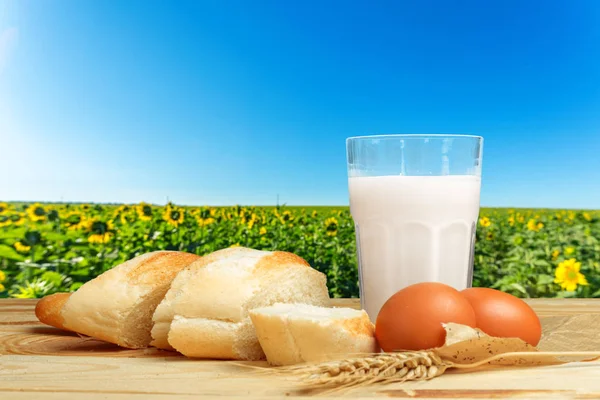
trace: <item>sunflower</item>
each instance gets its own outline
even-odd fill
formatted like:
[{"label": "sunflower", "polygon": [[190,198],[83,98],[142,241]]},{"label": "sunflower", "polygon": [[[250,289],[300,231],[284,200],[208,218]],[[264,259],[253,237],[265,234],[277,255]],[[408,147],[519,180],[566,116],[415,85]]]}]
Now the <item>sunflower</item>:
[{"label": "sunflower", "polygon": [[173,226],[178,227],[184,220],[185,212],[182,208],[174,206],[167,206],[163,214],[163,219],[168,223]]},{"label": "sunflower", "polygon": [[315,218],[317,215],[317,211],[315,210],[313,210],[311,214],[312,218]]},{"label": "sunflower", "polygon": [[486,240],[493,240],[494,237],[493,232],[487,232],[486,236]]},{"label": "sunflower", "polygon": [[276,217],[280,220],[281,223],[285,225],[287,223],[289,223],[293,221],[295,217],[294,216],[290,211],[287,210],[280,214],[276,211],[275,212]]},{"label": "sunflower", "polygon": [[3,227],[9,226],[13,223],[12,222],[9,215],[4,214],[0,214],[0,228]]},{"label": "sunflower", "polygon": [[536,232],[540,230],[544,227],[544,224],[542,222],[538,222],[534,219],[530,219],[527,224],[527,228],[528,230]]},{"label": "sunflower", "polygon": [[20,241],[25,245],[28,246],[34,246],[41,243],[42,241],[42,234],[38,231],[28,231],[24,233],[23,240]]},{"label": "sunflower", "polygon": [[265,227],[261,227],[259,231],[259,235],[265,235],[267,233],[267,229]]},{"label": "sunflower", "polygon": [[91,208],[92,207],[88,204],[82,204],[81,203],[80,208],[83,212],[89,212]]},{"label": "sunflower", "polygon": [[192,215],[201,217],[203,219],[207,219],[215,216],[215,212],[214,214],[210,209],[206,208],[197,208],[192,211]]},{"label": "sunflower", "polygon": [[581,263],[576,261],[576,259],[572,258],[559,263],[559,264],[555,271],[555,278],[554,282],[561,285],[559,286],[568,291],[575,291],[578,285],[584,286],[588,285],[586,278],[580,271]]},{"label": "sunflower", "polygon": [[571,246],[567,247],[566,247],[564,251],[565,256],[569,256],[575,253],[575,248]]},{"label": "sunflower", "polygon": [[74,211],[67,214],[64,218],[64,222],[66,227],[70,230],[78,230],[86,228],[87,224],[86,225],[86,220],[82,213],[78,211]]},{"label": "sunflower", "polygon": [[0,202],[0,214],[1,214],[9,210],[9,206],[8,204],[4,202]]},{"label": "sunflower", "polygon": [[326,234],[329,236],[335,236],[337,235],[338,223],[337,219],[333,217],[332,217],[325,219]]},{"label": "sunflower", "polygon": [[87,231],[89,232],[88,241],[90,243],[98,243],[102,244],[106,243],[110,241],[114,235],[113,230],[115,225],[110,220],[106,222],[101,220],[97,218],[92,218],[87,221]]},{"label": "sunflower", "polygon": [[202,227],[207,226],[215,222],[214,218],[210,217],[206,218],[202,218],[202,216],[201,215],[197,215],[195,218],[197,222],[198,226]]},{"label": "sunflower", "polygon": [[89,243],[93,243],[104,244],[109,242],[113,238],[114,234],[110,232],[106,232],[108,233],[100,234],[93,234],[88,237],[88,241]]},{"label": "sunflower", "polygon": [[136,213],[129,210],[128,212],[124,212],[119,215],[120,222],[124,225],[135,223],[137,215]]},{"label": "sunflower", "polygon": [[18,241],[14,243],[14,246],[18,253],[27,253],[31,250],[31,246],[28,246],[19,241]]},{"label": "sunflower", "polygon": [[554,250],[551,255],[552,256],[552,260],[556,260],[560,254],[560,250]]},{"label": "sunflower", "polygon": [[[592,217],[590,213],[588,212],[583,212],[582,215],[585,220],[589,222],[591,222],[593,218]],[[1,202],[0,204],[0,209],[1,207]]]},{"label": "sunflower", "polygon": [[479,222],[482,227],[489,227],[491,224],[491,220],[487,217],[482,217]]},{"label": "sunflower", "polygon": [[130,211],[131,209],[132,208],[128,205],[121,205],[115,209],[114,214],[115,217],[121,214],[122,213],[126,213]]},{"label": "sunflower", "polygon": [[561,213],[557,213],[556,212],[555,219],[560,221],[560,219],[561,221],[563,217]]},{"label": "sunflower", "polygon": [[189,213],[193,216],[200,216],[204,219],[211,217],[215,217],[217,214],[217,209],[213,208],[202,207],[200,208],[194,208],[189,211]]},{"label": "sunflower", "polygon": [[25,215],[25,214],[20,212],[16,212],[14,213],[8,213],[0,214],[0,227],[8,226],[12,225],[16,226],[20,226],[24,224],[26,222]]},{"label": "sunflower", "polygon": [[258,221],[258,216],[254,213],[253,212],[247,225],[249,230],[251,230],[256,222]]},{"label": "sunflower", "polygon": [[118,220],[124,225],[130,224],[135,222],[136,218],[136,213],[133,212],[133,208],[128,205],[121,205],[114,210],[113,215],[113,220]]},{"label": "sunflower", "polygon": [[17,212],[10,215],[9,217],[13,225],[18,226],[22,226],[26,221],[26,217],[25,213],[21,212]]},{"label": "sunflower", "polygon": [[148,221],[152,220],[153,216],[153,210],[151,205],[144,202],[142,202],[137,205],[136,206],[136,211],[138,216],[140,220],[144,221]]},{"label": "sunflower", "polygon": [[36,204],[33,204],[27,208],[26,212],[32,222],[41,222],[45,221],[47,217],[48,211],[44,206],[38,203],[34,203]]}]

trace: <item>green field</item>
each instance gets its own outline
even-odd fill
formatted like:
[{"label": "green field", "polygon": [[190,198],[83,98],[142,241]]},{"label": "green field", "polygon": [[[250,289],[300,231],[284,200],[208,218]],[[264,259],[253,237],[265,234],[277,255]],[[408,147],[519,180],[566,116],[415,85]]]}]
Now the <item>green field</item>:
[{"label": "green field", "polygon": [[[330,294],[335,297],[358,297],[356,252],[353,222],[347,207],[183,207],[175,205],[157,206],[143,203],[133,205],[0,203],[0,297],[36,298],[59,291],[74,291],[82,284],[117,264],[145,252],[162,249],[187,251],[202,255],[218,249],[233,246],[244,246],[258,249],[291,251],[306,259],[311,265],[327,275]],[[521,297],[600,297],[600,212],[580,210],[484,209],[480,212],[475,253],[474,285],[497,288]]]}]

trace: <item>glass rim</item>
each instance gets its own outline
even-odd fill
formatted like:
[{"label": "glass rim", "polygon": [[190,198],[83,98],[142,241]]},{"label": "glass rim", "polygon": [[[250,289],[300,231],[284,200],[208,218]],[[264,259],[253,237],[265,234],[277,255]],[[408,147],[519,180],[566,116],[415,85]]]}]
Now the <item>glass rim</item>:
[{"label": "glass rim", "polygon": [[346,142],[357,140],[374,139],[397,139],[401,138],[412,139],[418,139],[431,138],[435,139],[456,138],[472,139],[483,140],[483,136],[467,134],[378,134],[374,135],[369,135],[355,136],[346,138]]}]

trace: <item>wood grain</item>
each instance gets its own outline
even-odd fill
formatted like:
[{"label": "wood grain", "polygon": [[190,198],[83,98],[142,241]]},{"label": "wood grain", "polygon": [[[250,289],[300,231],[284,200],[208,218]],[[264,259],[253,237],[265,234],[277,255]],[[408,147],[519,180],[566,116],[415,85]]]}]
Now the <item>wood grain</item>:
[{"label": "wood grain", "polygon": [[[300,390],[292,381],[278,377],[256,373],[255,367],[265,366],[265,363],[243,363],[189,359],[175,353],[154,349],[130,350],[42,325],[34,317],[35,300],[0,300],[0,399],[61,399],[70,398],[98,400],[141,399],[159,400],[221,397],[235,399],[269,399],[287,397],[309,398],[313,393]],[[450,373],[430,381],[361,388],[349,393],[348,397],[367,399],[376,398],[407,398],[430,399],[464,398],[469,399],[525,398],[548,399],[600,399],[600,363],[574,363],[566,365],[527,369],[503,368],[471,373]],[[591,299],[534,299],[528,301],[540,316],[547,317],[600,312],[600,301]],[[358,299],[334,299],[332,305],[359,308]]]}]

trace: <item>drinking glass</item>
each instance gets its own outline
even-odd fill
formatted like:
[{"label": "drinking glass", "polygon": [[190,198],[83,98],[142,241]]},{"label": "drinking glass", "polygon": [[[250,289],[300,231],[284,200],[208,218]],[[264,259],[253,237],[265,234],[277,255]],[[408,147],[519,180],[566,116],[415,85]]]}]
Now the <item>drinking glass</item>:
[{"label": "drinking glass", "polygon": [[350,209],[355,224],[361,304],[374,322],[385,301],[399,290],[412,284],[423,282],[441,282],[460,290],[471,286],[476,225],[478,220],[480,196],[483,137],[468,135],[379,135],[347,138],[347,160]]}]

